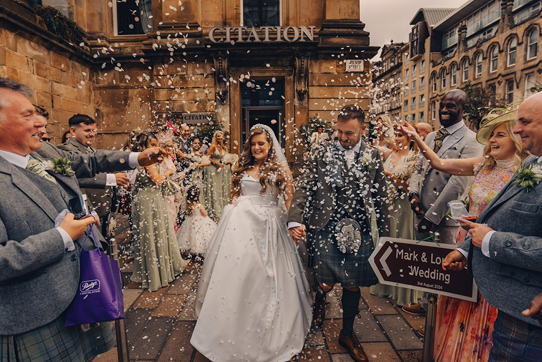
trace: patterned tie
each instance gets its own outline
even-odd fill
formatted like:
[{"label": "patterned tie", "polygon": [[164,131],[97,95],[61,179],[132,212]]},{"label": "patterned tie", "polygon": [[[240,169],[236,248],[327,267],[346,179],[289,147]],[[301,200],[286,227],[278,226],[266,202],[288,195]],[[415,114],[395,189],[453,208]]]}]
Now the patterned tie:
[{"label": "patterned tie", "polygon": [[56,179],[47,172],[45,167],[41,161],[30,156],[26,169],[52,182],[56,184],[58,184],[57,183]]},{"label": "patterned tie", "polygon": [[434,152],[437,153],[441,148],[443,144],[443,140],[450,134],[445,128],[441,128],[437,133],[437,134],[434,140]]}]

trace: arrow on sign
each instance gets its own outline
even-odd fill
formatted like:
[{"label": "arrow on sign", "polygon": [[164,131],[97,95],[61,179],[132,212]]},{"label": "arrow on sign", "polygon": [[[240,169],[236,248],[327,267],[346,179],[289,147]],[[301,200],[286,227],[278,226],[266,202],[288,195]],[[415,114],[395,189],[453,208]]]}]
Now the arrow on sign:
[{"label": "arrow on sign", "polygon": [[381,263],[388,277],[391,275],[391,271],[389,267],[386,262],[387,258],[389,257],[393,250],[392,247],[389,247],[382,256]]}]

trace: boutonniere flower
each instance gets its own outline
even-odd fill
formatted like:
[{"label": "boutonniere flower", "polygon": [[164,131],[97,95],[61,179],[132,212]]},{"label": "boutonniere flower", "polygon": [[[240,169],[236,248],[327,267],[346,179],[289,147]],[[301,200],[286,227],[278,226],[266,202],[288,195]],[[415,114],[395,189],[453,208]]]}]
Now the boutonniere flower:
[{"label": "boutonniere flower", "polygon": [[537,162],[528,167],[522,165],[518,171],[515,179],[514,184],[524,189],[528,192],[532,190],[536,185],[542,181],[542,168]]},{"label": "boutonniere flower", "polygon": [[60,158],[54,158],[49,160],[45,162],[45,166],[46,170],[49,170],[55,173],[60,174],[66,176],[73,176],[75,173],[71,167],[71,165],[70,161],[66,158],[58,157]]},{"label": "boutonniere flower", "polygon": [[365,171],[369,171],[372,169],[373,165],[373,159],[371,149],[367,148],[366,148],[360,158],[361,165],[362,167]]}]

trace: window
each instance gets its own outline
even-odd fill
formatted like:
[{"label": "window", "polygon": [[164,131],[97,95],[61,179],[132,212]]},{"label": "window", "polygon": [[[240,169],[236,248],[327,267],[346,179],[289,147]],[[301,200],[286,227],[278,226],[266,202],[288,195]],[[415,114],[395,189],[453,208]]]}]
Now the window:
[{"label": "window", "polygon": [[419,114],[419,118],[418,122],[424,122],[424,112],[420,112]]},{"label": "window", "polygon": [[494,84],[490,84],[488,85],[489,101],[489,106],[491,107],[495,106],[496,102],[496,85]]},{"label": "window", "polygon": [[446,84],[447,72],[445,67],[441,72],[440,74],[441,80],[441,89],[445,89],[446,88]]},{"label": "window", "polygon": [[479,53],[476,58],[475,73],[475,77],[480,77],[482,73],[482,66],[483,58],[482,53]]},{"label": "window", "polygon": [[408,81],[409,79],[409,69],[406,69],[405,72],[405,81]]},{"label": "window", "polygon": [[415,113],[410,116],[411,120],[411,123],[415,123],[416,121],[416,117]]},{"label": "window", "polygon": [[506,97],[506,102],[509,104],[513,103],[513,99],[514,99],[513,95],[514,89],[514,82],[513,80],[510,80],[506,81],[506,87],[505,91]]},{"label": "window", "polygon": [[455,86],[457,83],[457,65],[455,64],[453,64],[451,68],[451,86]]},{"label": "window", "polygon": [[500,18],[501,12],[501,1],[492,1],[491,3],[481,8],[477,11],[467,18],[466,24],[467,28],[467,37],[473,34],[486,27],[487,25]]},{"label": "window", "polygon": [[425,89],[425,79],[424,77],[420,77],[419,82],[419,90],[422,91]]},{"label": "window", "polygon": [[127,35],[146,34],[152,30],[152,11],[151,0],[117,0],[112,3],[115,4],[114,11],[114,17],[116,21],[114,25],[115,35]]},{"label": "window", "polygon": [[418,25],[414,25],[411,32],[411,37],[410,48],[412,56],[414,57],[419,54],[419,32]]},{"label": "window", "polygon": [[[33,7],[38,5],[49,6],[57,10],[64,15],[69,19],[73,21],[74,19],[74,5],[70,4],[67,0],[30,0],[30,5]],[[70,2],[73,3],[73,1]]]},{"label": "window", "polygon": [[463,75],[462,80],[463,82],[467,82],[469,78],[469,60],[467,59],[466,58],[463,62],[462,68],[463,70]]},{"label": "window", "polygon": [[431,78],[432,88],[432,92],[436,92],[437,90],[437,83],[436,74],[433,74]]},{"label": "window", "polygon": [[404,109],[403,107],[404,112],[408,111],[408,100],[404,100]]},{"label": "window", "polygon": [[416,97],[412,97],[411,102],[411,110],[412,110],[416,109]]},{"label": "window", "polygon": [[517,40],[518,39],[514,38],[509,42],[508,49],[508,58],[507,66],[510,66],[515,65],[516,61],[517,44]]},{"label": "window", "polygon": [[535,87],[535,77],[534,73],[530,73],[525,76],[525,81],[524,98],[527,98],[533,94],[535,93],[530,90],[534,87]]},{"label": "window", "polygon": [[431,105],[431,118],[432,120],[436,120],[437,112],[437,106],[436,101],[433,101]]},{"label": "window", "polygon": [[538,30],[534,28],[529,35],[528,40],[528,46],[527,59],[529,60],[537,57],[538,49]]},{"label": "window", "polygon": [[411,88],[412,93],[415,93],[416,91],[416,80],[413,80],[412,83],[412,90]]},{"label": "window", "polygon": [[490,59],[490,72],[494,72],[497,71],[498,63],[498,47],[496,46],[495,45],[492,49]]},{"label": "window", "polygon": [[425,71],[425,60],[422,60],[420,63],[419,72],[421,76]]},{"label": "window", "polygon": [[457,25],[452,28],[448,30],[443,34],[442,39],[442,48],[443,50],[457,43],[458,38],[458,34],[457,29],[458,31],[458,27]]},{"label": "window", "polygon": [[275,26],[280,26],[280,0],[243,0],[243,26],[248,27]]},{"label": "window", "polygon": [[412,77],[414,78],[416,76],[417,72],[417,66],[415,63],[412,67]]},{"label": "window", "polygon": [[404,64],[407,65],[409,64],[409,53],[405,53],[405,59]]},{"label": "window", "polygon": [[419,98],[419,108],[423,108],[424,106],[424,101],[425,99],[423,95],[420,95]]}]

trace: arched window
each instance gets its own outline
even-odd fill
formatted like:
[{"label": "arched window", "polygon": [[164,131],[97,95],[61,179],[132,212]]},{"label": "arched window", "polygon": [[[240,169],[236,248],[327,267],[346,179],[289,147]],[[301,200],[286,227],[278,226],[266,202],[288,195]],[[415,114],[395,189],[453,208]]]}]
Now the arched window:
[{"label": "arched window", "polygon": [[451,81],[450,85],[453,86],[455,86],[457,83],[457,65],[455,64],[453,64],[451,68]]},{"label": "arched window", "polygon": [[431,76],[432,92],[436,92],[437,90],[437,83],[436,74],[434,74]]},{"label": "arched window", "polygon": [[490,72],[494,72],[497,71],[498,63],[498,47],[496,46],[495,45],[492,49],[490,59]]},{"label": "arched window", "polygon": [[538,29],[533,29],[529,35],[528,40],[528,44],[527,59],[529,60],[537,57],[538,51],[538,37],[539,39],[538,33]]},{"label": "arched window", "polygon": [[445,89],[446,87],[446,83],[447,73],[446,68],[443,68],[440,74],[441,80],[441,89]]},{"label": "arched window", "polygon": [[483,57],[482,53],[479,53],[476,58],[475,69],[475,77],[480,77],[482,73],[482,67]]},{"label": "arched window", "polygon": [[462,79],[463,82],[467,82],[469,78],[469,61],[470,60],[466,59],[463,61],[462,68],[463,72],[461,73],[463,74]]},{"label": "arched window", "polygon": [[514,38],[509,42],[508,49],[507,65],[510,66],[515,65],[516,61],[517,47],[517,40],[518,39]]}]

